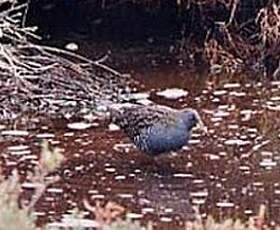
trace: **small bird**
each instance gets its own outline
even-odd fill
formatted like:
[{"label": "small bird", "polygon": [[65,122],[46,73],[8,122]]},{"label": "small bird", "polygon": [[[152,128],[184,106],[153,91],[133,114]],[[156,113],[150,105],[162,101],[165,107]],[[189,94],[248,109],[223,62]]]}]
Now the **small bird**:
[{"label": "small bird", "polygon": [[111,122],[119,126],[127,135],[131,139],[138,149],[151,156],[156,156],[162,153],[164,153],[178,150],[188,143],[191,135],[191,130],[196,126],[205,131],[207,130],[196,110],[190,108],[179,110],[161,105],[133,105],[114,106],[110,106],[109,110]]}]

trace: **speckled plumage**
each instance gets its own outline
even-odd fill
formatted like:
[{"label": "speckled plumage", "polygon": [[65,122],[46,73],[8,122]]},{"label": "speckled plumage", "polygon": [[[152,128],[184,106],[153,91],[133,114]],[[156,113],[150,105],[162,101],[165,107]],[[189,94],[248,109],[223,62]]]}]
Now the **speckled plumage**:
[{"label": "speckled plumage", "polygon": [[196,111],[191,109],[179,110],[173,109],[166,106],[156,105],[151,105],[147,106],[141,105],[128,105],[130,106],[111,107],[110,110],[111,118],[112,122],[119,126],[128,136],[140,150],[150,155],[156,155],[167,152],[178,150],[188,143],[191,133],[191,129],[199,122],[201,122],[200,118]]}]

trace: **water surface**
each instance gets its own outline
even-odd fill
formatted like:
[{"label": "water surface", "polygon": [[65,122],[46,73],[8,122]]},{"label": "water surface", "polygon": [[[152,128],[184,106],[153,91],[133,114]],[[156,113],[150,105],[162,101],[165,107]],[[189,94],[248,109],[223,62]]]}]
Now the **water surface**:
[{"label": "water surface", "polygon": [[[42,139],[46,139],[63,150],[66,161],[56,173],[61,176],[61,180],[50,186],[35,208],[39,223],[54,222],[59,220],[63,215],[68,214],[76,207],[85,212],[85,218],[95,218],[84,208],[83,199],[87,199],[92,206],[98,201],[104,202],[113,201],[125,207],[129,216],[145,223],[150,219],[158,229],[182,229],[185,221],[193,218],[193,206],[198,206],[202,216],[210,214],[218,218],[229,216],[245,218],[256,214],[260,205],[265,204],[268,209],[268,222],[272,225],[280,222],[280,169],[280,81],[260,81],[244,76],[224,76],[214,77],[192,73],[186,70],[184,65],[163,64],[157,65],[151,60],[151,66],[122,63],[122,70],[132,74],[133,78],[140,82],[139,91],[145,93],[134,97],[142,103],[156,102],[178,108],[191,107],[197,109],[210,132],[207,136],[195,130],[189,145],[176,153],[165,155],[152,159],[139,152],[122,132],[115,127],[100,119],[62,119],[28,120],[25,126],[20,123],[10,126],[3,123],[0,127],[0,139],[1,161],[4,173],[8,174],[16,167],[24,177],[37,163],[40,143]],[[184,90],[182,95],[177,98],[169,99],[157,93],[165,90],[174,88]],[[32,189],[27,178],[22,183],[27,196]]]}]

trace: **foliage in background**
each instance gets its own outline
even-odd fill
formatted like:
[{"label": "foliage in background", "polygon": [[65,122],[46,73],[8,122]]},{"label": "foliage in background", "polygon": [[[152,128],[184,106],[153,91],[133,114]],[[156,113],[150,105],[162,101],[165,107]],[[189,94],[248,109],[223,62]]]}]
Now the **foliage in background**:
[{"label": "foliage in background", "polygon": [[[280,27],[279,0],[166,0],[162,1],[148,0],[140,1],[130,0],[122,1],[116,0],[94,1],[65,1],[59,3],[54,0],[47,1],[48,7],[47,11],[44,3],[35,3],[31,10],[30,19],[34,19],[34,23],[41,23],[42,31],[49,35],[58,35],[63,39],[69,32],[75,34],[72,39],[79,41],[79,37],[86,37],[91,40],[103,40],[137,41],[145,38],[153,45],[158,40],[167,40],[173,38],[179,42],[172,45],[172,54],[187,59],[187,62],[196,64],[207,63],[212,74],[236,74],[244,71],[256,75],[276,78],[280,78]],[[41,15],[52,15],[54,20],[45,20]],[[41,14],[36,13],[39,9]],[[61,19],[59,23],[56,19]],[[61,28],[66,28],[64,32]]]},{"label": "foliage in background", "polygon": [[240,20],[238,17],[238,11],[241,12],[245,10],[241,8],[246,6],[245,1],[236,0],[231,3],[230,17],[228,21],[215,21],[212,29],[209,29],[204,45],[204,52],[206,59],[210,65],[210,69],[213,74],[225,73],[230,74],[245,72],[249,72],[263,76],[272,76],[274,79],[279,78],[280,64],[280,38],[279,40],[280,28],[279,24],[280,22],[280,6],[271,0],[265,5],[256,9],[252,8],[250,12],[253,14],[245,20]]}]

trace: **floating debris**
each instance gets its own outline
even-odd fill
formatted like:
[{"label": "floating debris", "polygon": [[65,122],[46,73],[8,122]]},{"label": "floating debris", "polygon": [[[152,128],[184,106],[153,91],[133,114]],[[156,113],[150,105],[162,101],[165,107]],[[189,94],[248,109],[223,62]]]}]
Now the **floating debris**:
[{"label": "floating debris", "polygon": [[224,119],[221,117],[212,117],[210,120],[214,123],[218,123],[222,121]]},{"label": "floating debris", "polygon": [[163,97],[167,99],[170,99],[175,100],[188,95],[188,92],[182,89],[176,88],[169,88],[171,89],[166,89],[160,92],[157,92],[156,95]]},{"label": "floating debris", "polygon": [[202,141],[199,139],[190,139],[188,143],[188,144],[195,145],[193,144],[198,144]]},{"label": "floating debris", "polygon": [[10,151],[21,151],[29,149],[29,146],[25,145],[18,145],[14,146],[9,146],[8,149]]},{"label": "floating debris", "polygon": [[115,124],[111,123],[110,125],[109,123],[109,130],[112,131],[116,131],[120,130],[120,127]]},{"label": "floating debris", "polygon": [[144,105],[150,105],[154,103],[154,102],[148,99],[139,99],[141,100],[137,100],[137,103]]},{"label": "floating debris", "polygon": [[226,117],[230,115],[230,113],[225,111],[219,110],[220,111],[216,111],[213,115],[215,117]]},{"label": "floating debris", "polygon": [[239,128],[239,125],[235,124],[229,124],[228,127],[230,129],[234,129],[234,130]]},{"label": "floating debris", "polygon": [[263,141],[259,144],[257,144],[254,146],[253,146],[252,150],[255,151],[259,150],[260,148],[266,145],[272,141],[269,140],[265,140]]},{"label": "floating debris", "polygon": [[246,93],[245,92],[241,92],[233,91],[229,93],[230,96],[241,97],[242,97],[246,96]]},{"label": "floating debris", "polygon": [[109,168],[105,168],[105,171],[111,173],[112,173],[116,172],[116,168],[111,167]]},{"label": "floating debris", "polygon": [[218,98],[214,98],[213,97],[212,102],[219,103],[220,101],[220,99]]},{"label": "floating debris", "polygon": [[22,188],[29,189],[33,189],[37,188],[41,186],[41,184],[37,183],[28,182],[24,182],[23,184],[22,182],[22,186],[21,184]]},{"label": "floating debris", "polygon": [[156,212],[155,211],[155,209],[153,208],[142,208],[141,211],[143,214],[152,213]]},{"label": "floating debris", "polygon": [[224,156],[222,157],[227,156],[227,152],[219,152],[219,154],[218,152],[219,156]]},{"label": "floating debris", "polygon": [[127,218],[134,219],[139,219],[143,217],[143,214],[133,213],[127,213],[126,216]]},{"label": "floating debris", "polygon": [[61,221],[62,222],[54,222],[47,224],[47,229],[58,228],[99,228],[100,226],[100,224],[96,221],[89,219],[80,218],[76,218],[70,215],[64,215]]},{"label": "floating debris", "polygon": [[205,204],[206,200],[206,199],[197,198],[193,198],[192,200],[192,204],[195,205],[201,205]]},{"label": "floating debris", "polygon": [[131,93],[127,95],[125,95],[125,98],[128,100],[137,100],[135,101],[146,99],[150,97],[150,93],[148,92],[143,92],[139,93]]},{"label": "floating debris", "polygon": [[67,49],[71,51],[77,51],[79,48],[78,44],[71,42],[72,43],[68,43],[65,47]]},{"label": "floating debris", "polygon": [[232,88],[239,88],[242,86],[238,83],[226,83],[226,85],[225,83],[223,87],[227,89]]},{"label": "floating debris", "polygon": [[200,184],[204,183],[204,180],[202,179],[197,179],[193,180],[193,183],[196,184]]},{"label": "floating debris", "polygon": [[192,197],[207,197],[209,193],[208,192],[206,189],[205,191],[203,191],[191,192],[190,195]]},{"label": "floating debris", "polygon": [[37,138],[42,139],[50,139],[55,137],[56,136],[52,133],[40,133],[36,135]]},{"label": "floating debris", "polygon": [[245,209],[247,210],[244,210],[244,214],[248,215],[252,215],[253,213],[253,211],[249,209]]},{"label": "floating debris", "polygon": [[132,199],[133,198],[133,194],[128,194],[122,193],[124,194],[118,194],[116,195],[120,198],[127,199]]},{"label": "floating debris", "polygon": [[44,216],[47,214],[45,212],[33,211],[33,214],[38,217],[40,216]]},{"label": "floating debris", "polygon": [[63,136],[67,137],[71,137],[75,135],[75,133],[73,132],[66,132],[66,134],[65,132]]},{"label": "floating debris", "polygon": [[93,125],[88,123],[82,122],[73,122],[75,123],[71,123],[67,124],[67,126],[69,129],[78,130],[82,130],[90,128],[90,127]]},{"label": "floating debris", "polygon": [[169,217],[161,217],[160,220],[162,222],[172,222],[173,219]]},{"label": "floating debris", "polygon": [[227,201],[223,202],[217,202],[216,205],[217,207],[224,208],[231,208],[235,206],[234,203],[230,202],[225,202]]},{"label": "floating debris", "polygon": [[219,155],[211,154],[207,154],[207,157],[211,160],[220,160],[220,156]]},{"label": "floating debris", "polygon": [[239,165],[239,169],[243,171],[250,171],[250,167],[245,165],[241,165],[240,167]]},{"label": "floating debris", "polygon": [[88,194],[98,194],[100,192],[97,190],[90,190],[89,189]]},{"label": "floating debris", "polygon": [[91,199],[104,199],[105,197],[105,195],[101,194],[95,194],[91,196]]},{"label": "floating debris", "polygon": [[176,173],[172,175],[174,176],[172,177],[179,178],[193,178],[193,174],[187,173]]},{"label": "floating debris", "polygon": [[259,164],[261,165],[259,166],[266,167],[273,167],[277,165],[277,162],[272,160],[273,159],[263,159]]},{"label": "floating debris", "polygon": [[126,178],[126,176],[124,175],[117,175],[116,177],[115,175],[115,180],[125,180]]},{"label": "floating debris", "polygon": [[233,145],[242,146],[247,145],[252,143],[250,141],[246,141],[239,139],[230,139],[228,140],[227,140],[223,143],[226,145]]},{"label": "floating debris", "polygon": [[63,193],[64,190],[61,188],[48,188],[46,191],[50,193]]},{"label": "floating debris", "polygon": [[125,143],[127,144],[123,143],[118,143],[120,144],[115,144],[113,147],[114,150],[117,151],[122,151],[124,150],[125,152],[129,152],[130,148],[134,145],[131,143]]},{"label": "floating debris", "polygon": [[12,136],[28,136],[29,134],[29,132],[24,130],[5,130],[1,131],[2,136],[3,135]]},{"label": "floating debris", "polygon": [[75,166],[74,170],[75,168],[75,171],[82,171],[85,167],[85,165],[77,165],[79,166]]},{"label": "floating debris", "polygon": [[273,101],[280,101],[280,96],[273,96],[275,97],[271,97],[270,100]]},{"label": "floating debris", "polygon": [[229,110],[230,106],[231,105],[225,104],[220,105],[218,106],[218,110]]},{"label": "floating debris", "polygon": [[269,105],[265,107],[269,109],[269,110],[276,111],[280,111],[280,105],[277,105],[273,106]]},{"label": "floating debris", "polygon": [[267,151],[262,151],[260,152],[263,157],[272,157],[273,156],[273,152]]},{"label": "floating debris", "polygon": [[34,155],[26,155],[22,156],[19,160],[19,162],[23,161],[30,160],[31,165],[32,164],[36,164],[35,165],[38,163],[38,156]]},{"label": "floating debris", "polygon": [[224,90],[217,90],[213,92],[213,95],[216,96],[221,96],[227,94],[228,91]]},{"label": "floating debris", "polygon": [[7,161],[6,164],[6,166],[9,166],[7,167],[12,166],[16,166],[17,164],[17,162],[13,161]]},{"label": "floating debris", "polygon": [[272,81],[269,83],[273,86],[277,86],[280,85],[280,81]]},{"label": "floating debris", "polygon": [[31,153],[31,150],[27,149],[28,150],[15,151],[11,151],[10,154],[16,156],[27,155]]},{"label": "floating debris", "polygon": [[257,182],[253,182],[253,186],[260,187],[261,187],[265,184],[263,182],[255,181]]}]

